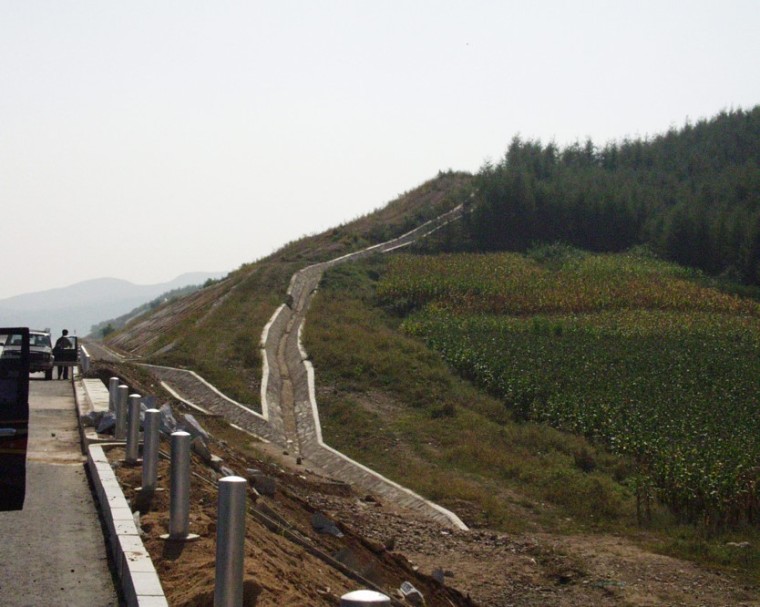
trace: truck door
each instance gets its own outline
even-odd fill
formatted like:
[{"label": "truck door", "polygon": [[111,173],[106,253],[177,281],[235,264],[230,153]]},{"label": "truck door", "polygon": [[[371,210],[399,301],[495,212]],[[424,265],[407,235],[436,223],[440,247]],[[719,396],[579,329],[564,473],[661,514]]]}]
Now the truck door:
[{"label": "truck door", "polygon": [[25,493],[26,459],[29,412],[28,398],[30,357],[29,352],[29,328],[0,328],[0,510],[19,510],[23,508]]}]

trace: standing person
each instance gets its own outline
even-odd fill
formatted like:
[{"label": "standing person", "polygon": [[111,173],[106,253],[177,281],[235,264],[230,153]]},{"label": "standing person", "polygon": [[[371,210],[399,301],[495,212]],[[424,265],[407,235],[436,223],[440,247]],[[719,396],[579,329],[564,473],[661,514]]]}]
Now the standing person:
[{"label": "standing person", "polygon": [[[71,349],[73,345],[70,339],[67,337],[68,333],[68,329],[63,329],[62,334],[57,340],[54,347],[54,357],[57,357],[63,349]],[[68,379],[68,365],[58,365],[57,376],[58,379]]]}]

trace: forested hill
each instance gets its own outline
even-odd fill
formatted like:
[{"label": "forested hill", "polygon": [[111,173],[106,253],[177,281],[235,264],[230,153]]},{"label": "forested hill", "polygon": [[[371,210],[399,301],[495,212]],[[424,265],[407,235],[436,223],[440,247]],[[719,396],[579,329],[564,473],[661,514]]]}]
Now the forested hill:
[{"label": "forested hill", "polygon": [[730,111],[651,139],[627,140],[597,148],[591,141],[561,149],[552,144],[514,139],[500,163],[485,165],[477,177],[477,201],[466,227],[471,246],[481,250],[521,250],[536,242],[562,241],[591,251],[619,251],[644,243],[663,257],[716,274],[723,274],[749,284],[760,284],[760,105],[748,111]]}]

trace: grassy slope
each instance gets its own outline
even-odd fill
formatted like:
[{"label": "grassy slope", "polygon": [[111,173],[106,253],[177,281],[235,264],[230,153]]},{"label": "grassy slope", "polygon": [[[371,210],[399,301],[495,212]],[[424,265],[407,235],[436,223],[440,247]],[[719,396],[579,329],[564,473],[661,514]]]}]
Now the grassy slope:
[{"label": "grassy slope", "polygon": [[224,280],[178,301],[153,310],[107,337],[106,343],[143,357],[148,362],[191,368],[201,374],[231,397],[241,402],[260,406],[261,363],[259,349],[259,340],[264,326],[283,300],[292,274],[305,265],[334,258],[399,235],[452,208],[469,196],[472,178],[469,174],[448,172],[419,186],[374,212],[320,234],[304,237],[288,244],[264,259],[243,265]]},{"label": "grassy slope", "polygon": [[[502,404],[453,375],[441,358],[418,341],[398,332],[400,319],[368,304],[372,284],[382,269],[369,266],[350,265],[330,275],[309,316],[306,333],[307,347],[316,359],[318,397],[329,442],[458,511],[468,522],[516,530],[531,527],[569,530],[593,527],[622,530],[630,527],[635,504],[627,488],[618,482],[627,475],[628,463],[597,450],[584,439],[539,425],[513,423]],[[198,304],[180,312],[177,307],[159,308],[108,339],[155,362],[185,366],[196,369],[227,393],[243,402],[258,403],[260,374],[258,343],[261,329],[284,297],[290,277],[296,269],[392,237],[450,208],[468,197],[472,177],[462,174],[443,174],[372,214],[326,232],[290,243],[265,259],[242,266],[224,281],[190,297]],[[713,543],[705,543],[692,529],[680,527],[656,540],[662,550],[728,564],[735,562]],[[587,475],[580,470],[589,458],[596,463],[596,471]],[[344,430],[349,422],[361,430],[349,433]],[[163,314],[167,321],[144,325]],[[745,533],[735,539],[754,539]]]},{"label": "grassy slope", "polygon": [[[514,423],[504,405],[453,374],[442,358],[419,341],[399,332],[400,319],[373,305],[375,280],[384,270],[384,259],[341,267],[328,273],[308,317],[304,345],[314,360],[323,430],[330,443],[418,491],[461,511],[469,524],[485,524],[516,531],[531,521],[559,529],[602,524],[611,527],[632,516],[634,505],[629,491],[613,479],[623,473],[624,463],[598,452],[585,439],[540,425]],[[586,458],[595,459],[599,469],[591,474],[583,473],[574,462]]]}]

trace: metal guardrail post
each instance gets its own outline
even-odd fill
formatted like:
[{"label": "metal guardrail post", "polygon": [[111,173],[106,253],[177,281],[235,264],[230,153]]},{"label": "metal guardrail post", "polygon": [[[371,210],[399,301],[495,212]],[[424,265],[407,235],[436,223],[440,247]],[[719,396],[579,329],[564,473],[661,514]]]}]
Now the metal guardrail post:
[{"label": "metal guardrail post", "polygon": [[115,411],[117,396],[117,391],[120,381],[118,377],[110,377],[108,386],[109,394],[109,411]]},{"label": "metal guardrail post", "polygon": [[177,541],[184,541],[198,539],[198,535],[189,533],[189,505],[190,483],[190,434],[183,431],[178,431],[171,434],[171,468],[170,491],[170,511],[169,534],[161,535],[162,539],[167,539]]},{"label": "metal guardrail post", "polygon": [[217,528],[216,565],[214,601],[214,607],[243,607],[244,544],[245,536],[247,481],[240,476],[228,476],[219,480]]},{"label": "metal guardrail post", "polygon": [[88,373],[90,366],[90,357],[89,353],[84,346],[80,346],[80,365],[82,373]]},{"label": "metal guardrail post", "polygon": [[131,394],[128,398],[129,405],[127,418],[128,426],[125,460],[127,464],[136,464],[138,460],[139,452],[140,409],[140,394]]},{"label": "metal guardrail post", "polygon": [[372,606],[383,607],[390,607],[391,602],[389,597],[381,593],[371,590],[356,590],[342,596],[340,602],[340,607],[368,607]]},{"label": "metal guardrail post", "polygon": [[116,393],[115,410],[115,425],[114,436],[116,440],[124,440],[126,436],[127,404],[129,387],[123,384],[118,386]]},{"label": "metal guardrail post", "polygon": [[142,467],[142,491],[149,493],[155,492],[157,479],[157,470],[159,450],[160,411],[156,409],[149,409],[145,411],[144,434],[143,462]]}]

